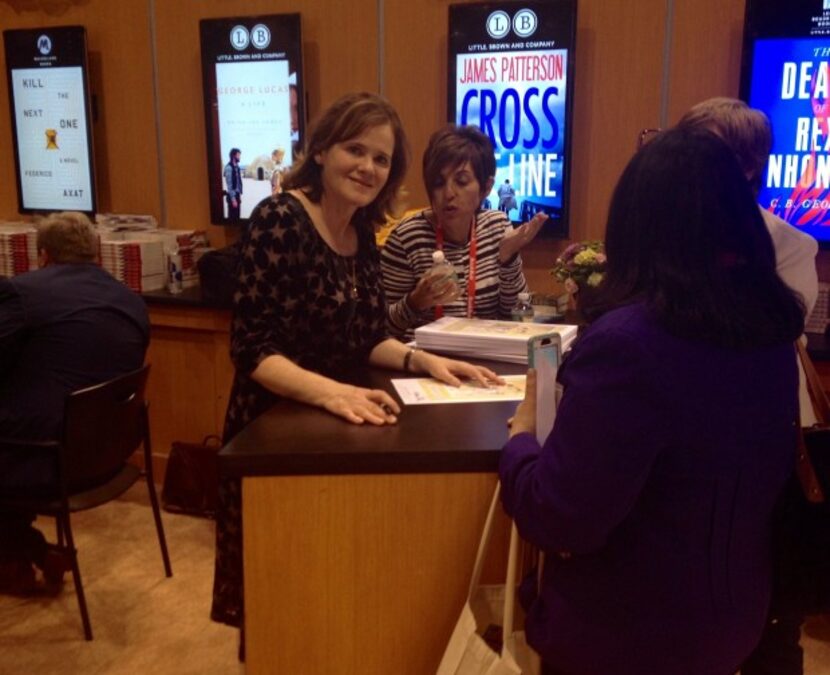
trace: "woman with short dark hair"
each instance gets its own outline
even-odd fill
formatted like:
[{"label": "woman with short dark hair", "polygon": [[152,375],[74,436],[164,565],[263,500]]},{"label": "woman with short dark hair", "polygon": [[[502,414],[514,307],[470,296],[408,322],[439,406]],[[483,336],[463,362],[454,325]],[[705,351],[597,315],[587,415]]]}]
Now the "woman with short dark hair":
[{"label": "woman with short dark hair", "polygon": [[773,246],[746,180],[730,149],[713,134],[700,130],[669,130],[641,149],[626,168],[613,194],[607,226],[608,269],[587,316],[593,320],[574,346],[558,375],[563,393],[552,432],[540,447],[535,437],[534,375],[529,373],[527,398],[517,411],[500,464],[504,504],[525,538],[548,552],[540,592],[529,609],[526,633],[551,673],[725,675],[733,673],[761,636],[770,595],[770,523],[773,506],[794,466],[798,412],[796,363],[793,342],[804,328],[800,301],[776,274]]},{"label": "woman with short dark hair", "polygon": [[[490,319],[509,318],[519,292],[527,291],[519,250],[534,238],[548,216],[541,214],[515,230],[503,212],[481,209],[480,205],[492,189],[496,168],[493,147],[488,137],[475,127],[448,125],[431,136],[423,157],[423,179],[431,206],[405,219],[390,233],[382,252],[383,281],[388,303],[387,325],[392,335],[411,340],[415,328],[430,322],[440,315],[472,317]],[[432,254],[442,248],[446,259],[456,270],[459,283],[450,283],[429,273],[433,265]]]}]

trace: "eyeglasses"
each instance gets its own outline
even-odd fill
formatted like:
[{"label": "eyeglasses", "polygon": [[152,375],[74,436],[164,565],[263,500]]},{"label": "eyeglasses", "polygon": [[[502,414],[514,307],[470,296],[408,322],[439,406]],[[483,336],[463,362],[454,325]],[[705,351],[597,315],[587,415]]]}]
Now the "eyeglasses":
[{"label": "eyeglasses", "polygon": [[637,144],[637,148],[638,150],[642,147],[648,142],[654,139],[662,130],[661,128],[643,128],[639,133]]}]

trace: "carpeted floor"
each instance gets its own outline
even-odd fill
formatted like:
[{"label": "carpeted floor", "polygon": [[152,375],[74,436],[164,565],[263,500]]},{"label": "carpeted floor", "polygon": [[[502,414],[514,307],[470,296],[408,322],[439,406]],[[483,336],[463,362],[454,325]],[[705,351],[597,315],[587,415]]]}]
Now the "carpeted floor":
[{"label": "carpeted floor", "polygon": [[[66,576],[67,582],[59,597],[23,599],[0,596],[0,674],[105,674],[150,673],[154,675],[179,674],[222,674],[245,673],[237,659],[238,631],[208,620],[213,574],[214,525],[212,520],[162,513],[174,577],[166,579],[144,484],[139,482],[118,501],[73,516],[73,527],[94,638],[92,642],[85,641],[70,572]],[[37,523],[49,539],[54,541],[54,520],[48,518]]]},{"label": "carpeted floor", "polygon": [[[61,595],[55,598],[18,599],[0,595],[0,674],[74,675],[150,673],[154,675],[203,675],[244,673],[244,667],[237,661],[238,631],[212,622],[208,619],[213,573],[214,530],[212,520],[163,513],[174,576],[165,579],[145,486],[139,482],[119,500],[72,518],[95,640],[85,642],[70,574]],[[830,675],[830,617],[814,617],[804,627],[805,675]],[[38,524],[51,540],[55,531],[51,518]]]}]

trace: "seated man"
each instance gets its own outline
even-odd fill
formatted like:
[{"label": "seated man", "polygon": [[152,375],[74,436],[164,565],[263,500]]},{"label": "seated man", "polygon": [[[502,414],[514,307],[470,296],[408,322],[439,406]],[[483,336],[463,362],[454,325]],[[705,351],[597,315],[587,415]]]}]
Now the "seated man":
[{"label": "seated man", "polygon": [[[141,368],[149,338],[149,321],[144,301],[98,265],[98,239],[85,215],[66,211],[46,218],[39,227],[37,242],[41,269],[0,281],[0,435],[3,439],[50,440],[60,439],[65,396],[74,391]],[[33,514],[0,512],[0,590],[23,593],[36,590],[34,564],[43,569],[48,551],[42,534],[32,527]],[[0,455],[0,490],[37,490],[54,479],[52,463],[31,449]]]}]

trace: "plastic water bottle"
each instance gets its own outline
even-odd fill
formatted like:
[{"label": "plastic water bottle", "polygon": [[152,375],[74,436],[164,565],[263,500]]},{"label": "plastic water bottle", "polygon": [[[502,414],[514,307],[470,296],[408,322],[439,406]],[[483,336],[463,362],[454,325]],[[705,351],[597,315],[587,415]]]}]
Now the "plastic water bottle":
[{"label": "plastic water bottle", "polygon": [[167,289],[170,294],[177,294],[181,293],[183,289],[182,282],[182,258],[177,247],[167,251]]},{"label": "plastic water bottle", "polygon": [[524,292],[518,293],[517,303],[511,312],[511,317],[513,321],[526,322],[533,322],[534,312],[530,297],[530,293]]},{"label": "plastic water bottle", "polygon": [[458,276],[452,264],[446,260],[443,250],[437,250],[432,253],[433,264],[429,271],[429,275],[443,280],[445,279],[453,283],[458,286]]}]

